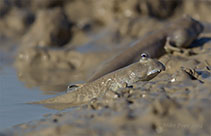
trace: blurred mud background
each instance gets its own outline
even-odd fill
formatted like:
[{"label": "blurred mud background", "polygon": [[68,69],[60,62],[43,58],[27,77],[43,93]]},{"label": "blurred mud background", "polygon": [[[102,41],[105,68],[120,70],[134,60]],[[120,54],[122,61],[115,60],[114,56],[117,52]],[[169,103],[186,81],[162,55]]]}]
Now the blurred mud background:
[{"label": "blurred mud background", "polygon": [[183,16],[187,14],[200,21],[204,26],[204,31],[192,45],[183,52],[179,52],[167,53],[158,59],[166,65],[166,71],[162,73],[151,81],[137,84],[135,88],[130,88],[119,90],[119,98],[115,99],[100,98],[93,101],[89,104],[85,106],[74,108],[71,112],[59,113],[55,115],[49,115],[40,120],[18,125],[4,131],[0,135],[75,135],[117,135],[121,136],[132,135],[158,135],[162,136],[175,135],[189,135],[194,136],[211,134],[211,89],[211,15],[211,1],[207,0],[0,0],[0,48],[4,53],[8,54],[9,60],[14,60],[14,67],[16,68],[18,78],[28,87],[38,87],[46,93],[53,93],[65,91],[68,84],[81,83],[86,82],[89,77],[97,70],[100,65],[114,56],[123,49],[127,47],[136,40],[166,25],[171,21]]}]

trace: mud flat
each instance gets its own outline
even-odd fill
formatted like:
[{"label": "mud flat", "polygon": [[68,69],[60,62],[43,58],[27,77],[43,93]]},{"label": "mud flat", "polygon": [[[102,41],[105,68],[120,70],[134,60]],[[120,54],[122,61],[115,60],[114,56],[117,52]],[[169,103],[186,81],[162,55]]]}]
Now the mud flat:
[{"label": "mud flat", "polygon": [[[93,135],[108,136],[113,135],[117,136],[156,135],[164,136],[175,135],[185,135],[196,136],[200,135],[209,136],[211,133],[211,112],[210,108],[211,104],[211,32],[210,7],[211,1],[174,0],[170,1],[166,0],[164,5],[162,0],[145,0],[141,1],[135,0],[127,0],[123,2],[120,0],[112,0],[107,1],[89,0],[85,1],[81,0],[74,1],[62,0],[34,0],[24,3],[15,1],[0,2],[0,37],[9,37],[13,39],[18,40],[20,44],[14,47],[18,49],[14,62],[18,78],[27,86],[34,87],[38,87],[46,93],[65,91],[69,83],[86,82],[90,77],[104,61],[110,59],[124,49],[128,48],[128,44],[147,35],[153,31],[158,29],[169,22],[187,13],[204,24],[204,30],[188,48],[181,49],[163,53],[159,60],[165,65],[166,70],[150,81],[136,83],[131,86],[117,90],[116,94],[117,98],[103,97],[95,98],[85,105],[74,107],[69,112],[60,111],[56,114],[45,114],[42,119],[31,121],[13,126],[0,132],[0,136],[11,136],[15,135],[26,136],[37,136],[47,135],[56,136],[60,135],[64,136],[68,135],[81,136]],[[54,105],[45,107],[60,110],[63,105],[57,106]],[[101,51],[96,51],[96,46]],[[0,46],[5,46],[1,42]]]},{"label": "mud flat", "polygon": [[210,93],[211,73],[211,62],[209,58],[211,57],[211,38],[207,37],[211,34],[202,34],[194,44],[194,47],[187,49],[192,54],[174,52],[174,53],[165,55],[159,59],[162,62],[166,65],[166,71],[162,73],[150,81],[134,84],[132,88],[121,89],[117,91],[118,98],[114,99],[103,98],[98,98],[92,101],[87,105],[73,108],[71,112],[61,112],[57,114],[47,115],[43,119],[22,124],[13,127],[2,132],[1,135],[59,135],[167,135],[205,135],[209,135],[211,122],[210,115],[211,91]]}]

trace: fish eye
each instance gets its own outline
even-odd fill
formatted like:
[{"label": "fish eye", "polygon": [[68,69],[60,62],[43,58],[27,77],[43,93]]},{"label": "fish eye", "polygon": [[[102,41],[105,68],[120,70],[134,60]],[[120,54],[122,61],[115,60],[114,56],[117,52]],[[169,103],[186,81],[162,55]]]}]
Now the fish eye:
[{"label": "fish eye", "polygon": [[148,54],[144,53],[141,54],[141,59],[145,59],[149,57]]}]

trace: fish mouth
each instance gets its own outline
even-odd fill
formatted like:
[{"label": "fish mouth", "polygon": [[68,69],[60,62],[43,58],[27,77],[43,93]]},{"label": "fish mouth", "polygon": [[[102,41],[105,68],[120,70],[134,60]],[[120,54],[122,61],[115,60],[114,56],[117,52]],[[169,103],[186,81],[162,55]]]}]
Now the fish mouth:
[{"label": "fish mouth", "polygon": [[147,73],[147,77],[146,80],[148,81],[155,77],[156,76],[162,71],[165,69],[154,69],[156,70],[152,70]]},{"label": "fish mouth", "polygon": [[148,76],[155,76],[161,72],[161,71],[165,71],[166,67],[165,69],[165,64],[164,66],[161,62],[159,68],[154,69],[148,72],[147,75]]},{"label": "fish mouth", "polygon": [[147,76],[150,76],[153,75],[151,76],[159,74],[162,70],[160,69],[154,69],[156,70],[149,71],[147,74]]},{"label": "fish mouth", "polygon": [[160,73],[160,72],[165,71],[166,68],[164,67],[166,66],[161,63],[158,64],[160,64],[157,69],[156,67],[155,69],[151,70],[147,73],[147,76],[143,79],[146,81],[148,81],[152,79]]}]

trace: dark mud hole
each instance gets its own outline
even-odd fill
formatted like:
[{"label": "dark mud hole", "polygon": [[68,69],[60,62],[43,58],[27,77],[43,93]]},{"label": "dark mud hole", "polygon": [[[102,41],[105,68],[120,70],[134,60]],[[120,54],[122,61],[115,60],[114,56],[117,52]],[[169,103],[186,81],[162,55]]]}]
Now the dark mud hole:
[{"label": "dark mud hole", "polygon": [[[3,42],[0,43],[2,52],[12,55],[5,55],[7,61],[0,63],[0,69],[12,64],[14,59],[14,66],[17,72],[17,77],[28,87],[38,87],[46,94],[54,94],[65,91],[69,83],[83,83],[90,77],[100,64],[109,59],[126,47],[136,39],[138,39],[150,32],[159,28],[165,23],[187,13],[203,22],[205,30],[192,45],[184,52],[175,52],[163,56],[158,59],[166,65],[166,70],[149,82],[141,82],[125,89],[121,89],[117,93],[118,98],[114,99],[104,97],[95,99],[87,105],[72,108],[70,112],[60,112],[56,114],[45,115],[42,119],[14,126],[1,132],[0,135],[92,135],[167,135],[209,135],[211,124],[211,90],[211,63],[210,59],[211,55],[211,21],[209,16],[210,10],[210,1],[193,1],[185,0],[178,2],[173,0],[170,2],[166,1],[152,0],[147,1],[130,0],[122,2],[119,0],[110,0],[110,2],[90,0],[86,1],[48,0],[33,0],[25,3],[14,1],[10,1],[6,2],[0,1],[0,32],[1,40],[6,37],[14,40],[18,45],[9,46]],[[50,108],[59,108],[57,107],[47,107]]]}]

